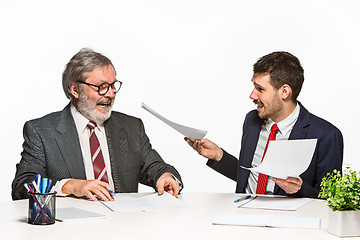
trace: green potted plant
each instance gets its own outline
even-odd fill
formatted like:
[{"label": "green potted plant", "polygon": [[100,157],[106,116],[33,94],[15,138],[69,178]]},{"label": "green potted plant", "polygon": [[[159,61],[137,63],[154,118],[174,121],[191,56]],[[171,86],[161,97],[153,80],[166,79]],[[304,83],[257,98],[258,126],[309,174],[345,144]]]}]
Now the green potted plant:
[{"label": "green potted plant", "polygon": [[319,193],[319,197],[325,199],[329,207],[329,211],[328,232],[340,237],[353,236],[360,236],[360,172],[352,171],[348,165],[343,174],[343,176],[339,170],[335,170],[331,173],[328,173],[322,180],[321,185],[321,189]]}]

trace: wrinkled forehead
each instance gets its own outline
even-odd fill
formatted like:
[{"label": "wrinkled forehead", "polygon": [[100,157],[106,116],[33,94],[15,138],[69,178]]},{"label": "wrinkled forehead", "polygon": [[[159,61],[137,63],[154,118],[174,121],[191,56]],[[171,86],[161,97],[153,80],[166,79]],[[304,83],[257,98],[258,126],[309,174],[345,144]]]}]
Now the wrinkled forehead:
[{"label": "wrinkled forehead", "polygon": [[116,77],[116,72],[114,68],[111,64],[107,64],[109,65],[105,65],[96,67],[89,71],[83,72],[82,75],[83,80],[86,80],[92,72],[97,71],[112,71]]}]

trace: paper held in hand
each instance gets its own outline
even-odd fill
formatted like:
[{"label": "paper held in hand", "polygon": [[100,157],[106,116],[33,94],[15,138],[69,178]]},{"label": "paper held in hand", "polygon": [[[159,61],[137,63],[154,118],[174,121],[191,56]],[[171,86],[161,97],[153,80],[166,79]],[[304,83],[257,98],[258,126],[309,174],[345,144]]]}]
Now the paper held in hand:
[{"label": "paper held in hand", "polygon": [[194,141],[197,139],[203,139],[203,138],[207,133],[207,131],[197,129],[181,125],[168,120],[159,114],[143,103],[141,107],[159,119],[177,131],[186,137],[192,139],[190,140]]},{"label": "paper held in hand", "polygon": [[317,139],[302,139],[298,140],[284,140],[270,141],[268,147],[267,151],[261,164],[257,167],[249,168],[241,166],[242,168],[250,170],[250,171],[262,173],[270,176],[285,179],[288,177],[297,177],[301,174],[306,171],[309,166],[316,147]]}]

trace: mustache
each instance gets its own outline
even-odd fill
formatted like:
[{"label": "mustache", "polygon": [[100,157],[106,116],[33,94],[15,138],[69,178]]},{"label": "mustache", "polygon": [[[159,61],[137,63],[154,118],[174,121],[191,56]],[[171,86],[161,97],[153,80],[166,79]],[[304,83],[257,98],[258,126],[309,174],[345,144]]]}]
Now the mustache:
[{"label": "mustache", "polygon": [[106,98],[104,99],[100,99],[97,103],[97,104],[101,104],[112,105],[113,101],[114,103],[114,98]]}]

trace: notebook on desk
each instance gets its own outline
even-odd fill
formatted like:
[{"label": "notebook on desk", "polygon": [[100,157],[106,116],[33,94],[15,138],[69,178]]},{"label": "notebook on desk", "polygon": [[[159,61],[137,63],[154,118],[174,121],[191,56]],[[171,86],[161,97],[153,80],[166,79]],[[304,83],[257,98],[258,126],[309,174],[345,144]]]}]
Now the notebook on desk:
[{"label": "notebook on desk", "polygon": [[68,207],[70,208],[62,208],[56,209],[56,215],[55,219],[58,221],[63,222],[74,221],[93,220],[102,219],[106,218],[106,215],[101,214],[94,212],[78,208],[72,207]]}]

